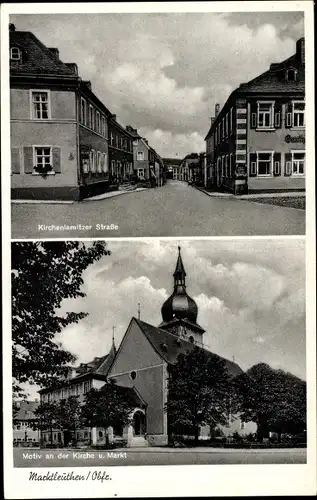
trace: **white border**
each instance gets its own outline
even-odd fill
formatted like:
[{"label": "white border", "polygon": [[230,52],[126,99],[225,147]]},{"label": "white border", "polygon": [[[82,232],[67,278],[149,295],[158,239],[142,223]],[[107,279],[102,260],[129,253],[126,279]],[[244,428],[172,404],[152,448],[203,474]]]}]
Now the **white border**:
[{"label": "white border", "polygon": [[[316,491],[316,353],[315,320],[316,302],[315,291],[316,259],[314,246],[315,224],[314,198],[315,194],[314,143],[314,126],[306,127],[307,164],[312,166],[307,174],[306,191],[307,200],[306,221],[306,265],[307,287],[306,297],[307,337],[308,425],[309,444],[307,451],[307,465],[226,465],[172,466],[112,467],[108,469],[113,481],[103,482],[54,482],[42,483],[28,482],[28,469],[13,468],[11,431],[12,427],[11,392],[11,342],[5,341],[3,362],[4,368],[4,472],[5,498],[29,498],[142,497],[222,496],[287,495],[314,495]],[[309,1],[297,2],[291,1],[259,2],[165,2],[139,3],[15,4],[3,4],[1,15],[1,63],[2,75],[9,75],[8,34],[9,14],[74,13],[105,13],[190,12],[305,11],[306,71],[306,102],[311,103],[307,108],[307,123],[314,124],[314,81],[312,76],[314,68],[314,21],[313,3]],[[2,185],[3,269],[3,281],[6,285],[3,296],[3,330],[7,336],[11,329],[10,298],[10,238],[11,234],[10,187],[10,170],[7,165],[10,160],[10,119],[8,78],[1,78],[2,140],[1,156],[3,170]],[[258,239],[293,239],[305,237],[290,236],[276,237],[258,237]],[[223,237],[214,239],[227,240],[245,239],[245,237]],[[187,240],[192,238],[159,238],[165,240]],[[120,238],[124,241],[136,241],[142,238]],[[70,468],[61,468],[55,470],[66,473]],[[209,237],[191,239],[206,240],[213,239]],[[110,242],[119,238],[108,238]],[[45,468],[37,470],[44,472]],[[76,468],[77,473],[82,469]]]}]

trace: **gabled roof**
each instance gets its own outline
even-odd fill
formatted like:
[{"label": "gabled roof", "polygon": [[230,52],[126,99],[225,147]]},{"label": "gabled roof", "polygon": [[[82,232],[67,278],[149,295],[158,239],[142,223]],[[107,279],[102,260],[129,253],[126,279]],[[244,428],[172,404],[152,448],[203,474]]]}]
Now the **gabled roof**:
[{"label": "gabled roof", "polygon": [[[54,386],[59,389],[60,388],[75,384],[84,380],[94,378],[106,381],[108,373],[115,358],[117,352],[114,343],[113,344],[108,354],[101,357],[96,357],[91,361],[87,363],[81,363],[78,367],[72,368],[76,373],[76,376],[63,380],[58,385]],[[55,388],[49,387],[37,391],[41,394],[42,393],[49,392]]]},{"label": "gabled roof", "polygon": [[61,61],[54,51],[49,50],[33,33],[24,31],[10,31],[10,47],[18,46],[22,51],[22,60],[17,63],[10,64],[10,74],[30,74],[55,75],[61,77],[78,77],[74,68],[71,64],[69,66]]},{"label": "gabled roof", "polygon": [[[175,364],[177,361],[178,354],[185,354],[194,349],[195,345],[169,332],[154,326],[135,318],[133,318],[147,338],[157,353],[160,355],[163,360],[169,364]],[[208,354],[212,354],[225,361],[229,375],[236,376],[244,372],[237,364],[219,356],[205,349],[200,347],[202,349]]]},{"label": "gabled roof", "polygon": [[39,401],[31,401],[23,400],[18,402],[19,406],[19,410],[18,411],[14,417],[14,420],[33,420],[35,417],[34,413],[36,409],[37,409],[39,405]]},{"label": "gabled roof", "polygon": [[[246,83],[241,84],[236,91],[237,93],[252,92],[276,92],[283,91],[281,92],[305,91],[305,66],[297,57],[295,53],[294,55],[279,63],[273,63],[268,70]],[[295,69],[298,73],[298,77],[297,81],[285,81],[285,73],[288,69]]]}]

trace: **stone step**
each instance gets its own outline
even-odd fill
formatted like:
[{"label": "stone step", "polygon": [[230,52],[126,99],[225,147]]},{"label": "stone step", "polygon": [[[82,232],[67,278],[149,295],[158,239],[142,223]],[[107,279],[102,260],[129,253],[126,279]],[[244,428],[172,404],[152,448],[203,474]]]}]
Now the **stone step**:
[{"label": "stone step", "polygon": [[133,436],[128,444],[128,447],[148,447],[149,445],[148,441],[142,436]]}]

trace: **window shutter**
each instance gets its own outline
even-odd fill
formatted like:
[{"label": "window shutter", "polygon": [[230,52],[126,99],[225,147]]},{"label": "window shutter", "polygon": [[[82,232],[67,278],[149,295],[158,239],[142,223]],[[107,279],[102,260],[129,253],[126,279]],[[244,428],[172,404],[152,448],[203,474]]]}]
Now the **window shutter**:
[{"label": "window shutter", "polygon": [[61,173],[61,148],[59,147],[53,147],[52,156],[53,165],[52,166],[55,173]]},{"label": "window shutter", "polygon": [[20,174],[20,167],[21,169],[20,160],[20,148],[12,148],[11,151],[11,173],[14,174]]},{"label": "window shutter", "polygon": [[255,102],[251,102],[250,107],[250,116],[251,118],[250,123],[250,127],[251,129],[255,129],[257,126],[257,103]]},{"label": "window shutter", "polygon": [[274,109],[274,114],[275,112],[274,119],[274,124],[275,128],[280,128],[281,126],[281,120],[282,106],[280,102],[275,102]]},{"label": "window shutter", "polygon": [[273,158],[274,164],[273,172],[274,176],[280,176],[281,174],[281,153],[275,153]]},{"label": "window shutter", "polygon": [[26,174],[30,174],[33,173],[34,164],[33,157],[33,148],[28,146],[27,146],[23,148],[24,164],[24,171]]},{"label": "window shutter", "polygon": [[249,175],[250,177],[254,176],[253,177],[257,175],[257,157],[256,153],[251,153],[250,156],[250,164]]},{"label": "window shutter", "polygon": [[285,107],[285,127],[287,128],[291,128],[292,126],[292,103],[290,102],[288,102]]},{"label": "window shutter", "polygon": [[290,153],[285,153],[285,162],[284,175],[287,176],[291,176],[292,168],[292,154]]}]

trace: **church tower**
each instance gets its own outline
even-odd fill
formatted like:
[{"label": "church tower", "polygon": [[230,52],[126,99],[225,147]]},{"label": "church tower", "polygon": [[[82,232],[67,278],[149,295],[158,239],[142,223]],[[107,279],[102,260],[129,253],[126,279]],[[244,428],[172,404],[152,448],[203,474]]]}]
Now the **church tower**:
[{"label": "church tower", "polygon": [[203,343],[203,338],[204,330],[197,322],[198,308],[196,302],[187,294],[186,287],[186,274],[181,255],[181,248],[178,246],[178,257],[174,274],[174,290],[170,297],[165,301],[161,309],[162,319],[163,320],[159,326],[159,328],[166,330],[193,343],[197,343],[200,347]]}]

